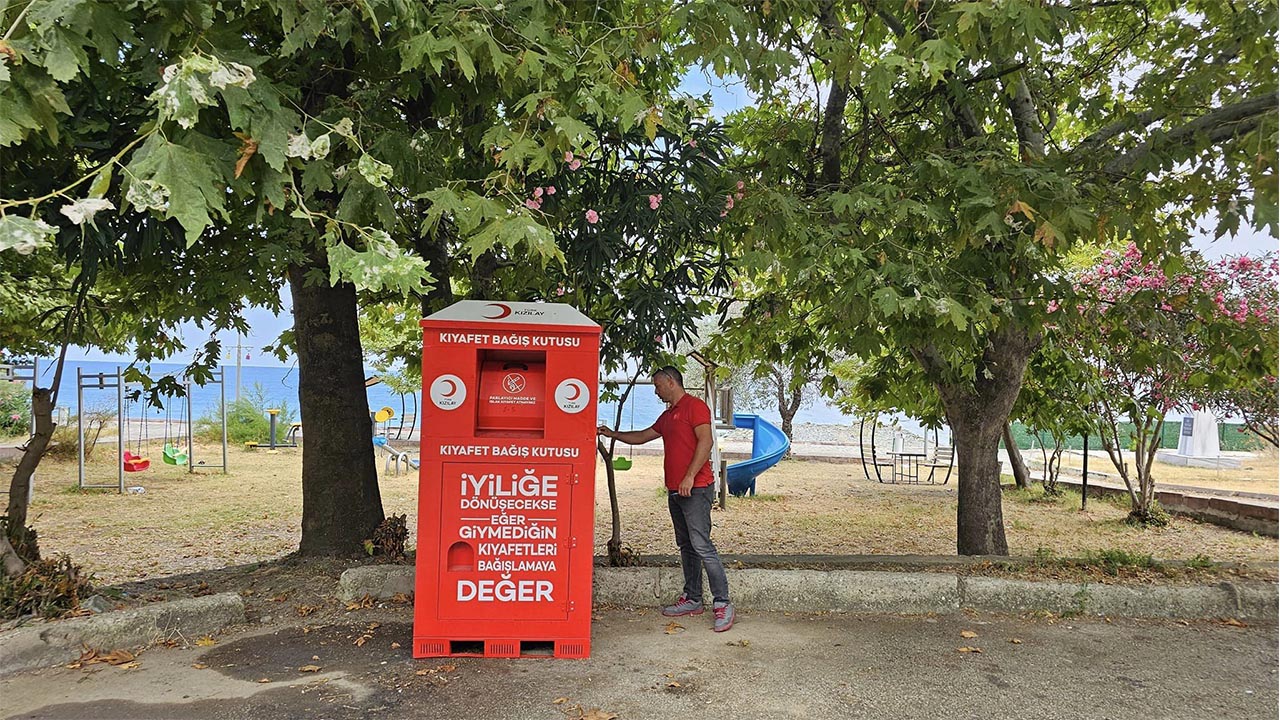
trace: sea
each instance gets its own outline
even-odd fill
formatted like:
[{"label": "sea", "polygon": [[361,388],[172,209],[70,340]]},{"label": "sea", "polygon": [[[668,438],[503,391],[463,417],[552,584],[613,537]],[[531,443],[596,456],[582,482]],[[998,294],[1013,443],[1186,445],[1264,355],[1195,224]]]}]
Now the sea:
[{"label": "sea", "polygon": [[[225,367],[226,399],[229,404],[238,397],[260,397],[268,407],[283,407],[292,413],[288,420],[299,420],[297,367],[242,365]],[[78,414],[76,386],[77,369],[85,375],[103,373],[112,374],[128,365],[115,362],[67,359],[57,404],[61,418]],[[620,429],[646,428],[652,424],[665,407],[648,385],[641,385],[632,393],[623,409]],[[367,388],[368,403],[371,412],[389,406],[398,418],[415,412],[421,401],[421,392],[401,395],[380,382]],[[795,424],[854,425],[858,421],[832,405],[819,399],[809,406],[799,410],[794,420]],[[190,399],[193,418],[216,414],[221,400],[221,389],[215,384],[200,386],[192,384]],[[185,413],[184,400],[173,398],[165,402],[166,408],[143,407],[141,403],[127,403],[128,416],[135,421],[144,415],[153,422],[166,420],[166,414],[176,420]],[[116,390],[89,388],[84,390],[84,405],[90,410],[115,410]],[[180,375],[185,366],[171,363],[152,363],[147,367],[152,378],[168,374]],[[613,426],[616,415],[616,404],[600,403],[597,410],[600,421]],[[781,421],[776,409],[736,408],[736,412],[753,412],[776,424]],[[52,359],[40,359],[40,384],[51,382],[54,369]],[[376,371],[366,367],[366,378],[377,375]],[[903,427],[913,430],[908,420]]]}]

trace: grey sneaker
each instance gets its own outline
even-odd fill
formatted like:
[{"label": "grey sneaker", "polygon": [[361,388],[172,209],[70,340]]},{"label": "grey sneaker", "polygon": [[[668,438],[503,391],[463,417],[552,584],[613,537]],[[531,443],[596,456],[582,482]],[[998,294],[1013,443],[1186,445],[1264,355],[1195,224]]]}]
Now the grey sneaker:
[{"label": "grey sneaker", "polygon": [[684,593],[676,600],[675,604],[663,607],[662,614],[668,617],[677,617],[689,615],[701,615],[704,611],[703,603],[691,600]]},{"label": "grey sneaker", "polygon": [[736,614],[733,605],[728,602],[717,602],[713,604],[713,610],[715,617],[713,628],[715,632],[723,632],[729,630],[734,625]]}]

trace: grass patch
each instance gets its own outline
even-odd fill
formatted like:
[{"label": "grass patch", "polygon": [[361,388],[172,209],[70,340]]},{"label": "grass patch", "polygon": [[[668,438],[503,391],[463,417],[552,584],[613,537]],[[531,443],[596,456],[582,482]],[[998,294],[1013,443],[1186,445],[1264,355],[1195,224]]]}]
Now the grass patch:
[{"label": "grass patch", "polygon": [[1125,568],[1148,569],[1158,569],[1161,565],[1149,554],[1129,551],[1122,549],[1113,548],[1087,552],[1083,563],[1099,566],[1110,575],[1118,575],[1120,570]]}]

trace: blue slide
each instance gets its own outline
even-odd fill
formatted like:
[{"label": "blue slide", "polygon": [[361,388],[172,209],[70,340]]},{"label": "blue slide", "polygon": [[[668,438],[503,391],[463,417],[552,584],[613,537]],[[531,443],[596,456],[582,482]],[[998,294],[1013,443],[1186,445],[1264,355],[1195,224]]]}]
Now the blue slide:
[{"label": "blue slide", "polygon": [[784,433],[777,427],[757,415],[751,414],[734,414],[733,420],[736,428],[749,428],[753,430],[752,457],[747,460],[727,466],[727,480],[729,492],[737,497],[747,494],[755,495],[755,483],[757,476],[776,464],[789,450],[790,442]]}]

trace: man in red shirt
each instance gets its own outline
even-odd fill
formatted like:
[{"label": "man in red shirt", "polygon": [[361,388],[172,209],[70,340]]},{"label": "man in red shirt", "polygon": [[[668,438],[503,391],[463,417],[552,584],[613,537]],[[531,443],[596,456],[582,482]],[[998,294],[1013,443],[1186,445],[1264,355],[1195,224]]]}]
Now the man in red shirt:
[{"label": "man in red shirt", "polygon": [[636,446],[662,436],[664,445],[664,472],[669,508],[681,557],[684,580],[683,592],[674,604],[663,608],[663,615],[670,617],[701,614],[704,610],[702,572],[705,567],[713,598],[714,630],[721,633],[734,625],[735,611],[729,599],[727,577],[718,552],[711,540],[711,506],[715,491],[715,481],[709,461],[712,444],[711,414],[706,402],[685,392],[682,377],[677,367],[667,366],[653,374],[655,394],[668,405],[668,409],[648,429],[620,432],[601,425],[598,429],[599,434]]}]

